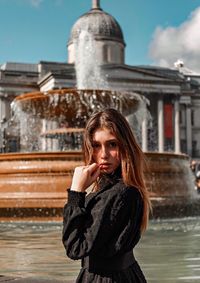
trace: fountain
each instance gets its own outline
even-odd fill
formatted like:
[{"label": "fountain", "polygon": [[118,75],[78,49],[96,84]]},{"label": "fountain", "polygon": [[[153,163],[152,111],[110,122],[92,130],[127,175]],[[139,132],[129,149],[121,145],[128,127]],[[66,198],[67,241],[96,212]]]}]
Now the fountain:
[{"label": "fountain", "polygon": [[32,219],[58,219],[57,217],[62,215],[62,208],[66,199],[66,188],[70,186],[72,172],[75,166],[79,165],[82,161],[81,143],[82,133],[85,123],[93,111],[104,108],[105,106],[119,109],[125,115],[138,108],[142,101],[138,95],[133,93],[122,93],[118,91],[98,90],[85,90],[64,89],[60,90],[56,90],[45,93],[32,93],[24,94],[16,98],[12,105],[13,110],[15,114],[13,120],[18,121],[20,134],[20,153],[9,153],[0,155],[0,172],[1,176],[0,180],[1,198],[0,205],[1,219],[5,220],[9,217]]},{"label": "fountain", "polygon": [[[66,190],[70,185],[73,169],[82,163],[82,154],[81,149],[82,133],[86,121],[93,111],[109,107],[116,108],[126,116],[135,113],[135,118],[146,100],[135,93],[111,90],[106,79],[102,77],[101,69],[97,61],[92,37],[88,31],[82,31],[76,43],[76,59],[77,89],[61,89],[44,92],[28,93],[19,96],[12,102],[13,120],[18,126],[18,133],[20,133],[20,152],[0,154],[0,220],[17,220],[22,219],[29,220],[60,220],[62,216],[62,211],[66,198]],[[189,164],[188,156],[182,154],[146,152],[149,167],[145,173],[146,183],[151,195],[154,208],[153,217],[187,216],[199,212],[199,207],[192,197],[193,186]]]}]

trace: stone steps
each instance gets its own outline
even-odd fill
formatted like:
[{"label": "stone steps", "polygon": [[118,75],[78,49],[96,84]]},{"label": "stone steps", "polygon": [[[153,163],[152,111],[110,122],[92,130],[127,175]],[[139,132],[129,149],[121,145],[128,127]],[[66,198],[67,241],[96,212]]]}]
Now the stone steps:
[{"label": "stone steps", "polygon": [[51,208],[58,207],[63,207],[64,204],[66,200],[66,192],[39,192],[41,193],[35,192],[16,192],[10,193],[12,192],[7,192],[5,193],[0,193],[0,208],[12,207],[12,208],[16,207],[17,208],[24,208],[53,207]]}]

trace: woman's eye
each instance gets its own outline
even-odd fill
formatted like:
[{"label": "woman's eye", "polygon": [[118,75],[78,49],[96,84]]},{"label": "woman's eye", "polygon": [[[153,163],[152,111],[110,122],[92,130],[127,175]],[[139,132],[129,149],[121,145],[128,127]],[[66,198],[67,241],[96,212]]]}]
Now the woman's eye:
[{"label": "woman's eye", "polygon": [[110,142],[110,144],[109,144],[111,148],[116,148],[117,147],[117,143],[115,142]]},{"label": "woman's eye", "polygon": [[100,145],[95,143],[91,145],[93,146],[91,147],[95,148],[99,148]]}]

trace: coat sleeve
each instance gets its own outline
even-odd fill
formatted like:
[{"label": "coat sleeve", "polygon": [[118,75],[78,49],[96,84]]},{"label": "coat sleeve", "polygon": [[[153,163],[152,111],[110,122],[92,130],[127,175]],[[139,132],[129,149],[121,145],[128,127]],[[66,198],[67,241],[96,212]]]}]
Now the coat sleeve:
[{"label": "coat sleeve", "polygon": [[[63,235],[62,240],[68,257],[72,259],[79,259],[94,253],[103,254],[106,246],[107,248],[105,255],[111,256],[119,251],[122,247],[124,242],[127,242],[127,236],[130,235],[130,229],[133,230],[138,224],[138,199],[135,188],[129,188],[120,193],[114,198],[106,198],[100,197],[95,199],[95,203],[91,209],[89,207],[85,207],[85,193],[77,192],[68,190],[68,203],[64,206],[63,229]],[[107,247],[109,242],[112,243],[112,248]]]}]

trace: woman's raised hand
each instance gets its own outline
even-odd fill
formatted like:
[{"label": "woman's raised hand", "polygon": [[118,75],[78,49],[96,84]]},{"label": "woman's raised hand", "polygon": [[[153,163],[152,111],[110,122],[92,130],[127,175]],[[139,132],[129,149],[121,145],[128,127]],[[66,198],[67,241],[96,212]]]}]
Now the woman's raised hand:
[{"label": "woman's raised hand", "polygon": [[80,166],[75,168],[74,174],[72,180],[71,190],[81,192],[85,192],[86,189],[99,177],[100,173],[100,167],[97,163],[93,163],[93,164],[85,166]]}]

